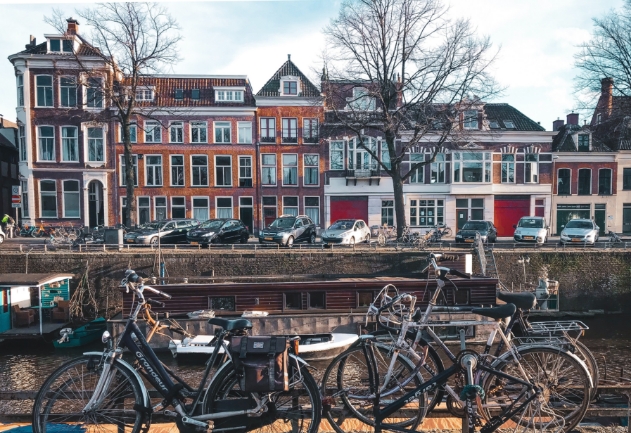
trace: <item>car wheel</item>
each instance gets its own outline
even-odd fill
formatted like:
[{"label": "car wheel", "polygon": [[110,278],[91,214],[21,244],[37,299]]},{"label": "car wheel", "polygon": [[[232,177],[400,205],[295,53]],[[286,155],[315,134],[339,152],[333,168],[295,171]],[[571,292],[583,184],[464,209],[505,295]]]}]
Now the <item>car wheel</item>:
[{"label": "car wheel", "polygon": [[158,245],[159,239],[157,236],[152,238],[151,237],[150,244],[156,246],[154,245]]},{"label": "car wheel", "polygon": [[249,237],[250,236],[246,237],[245,236],[241,238],[240,241],[241,244],[246,244],[248,241]]},{"label": "car wheel", "polygon": [[287,240],[287,241],[285,245],[286,247],[290,248],[292,247],[294,243],[294,239],[293,236],[290,236]]},{"label": "car wheel", "polygon": [[372,234],[368,233],[365,240],[365,243],[368,243],[366,244],[370,243],[371,235]]},{"label": "car wheel", "polygon": [[351,237],[349,241],[349,246],[354,246],[355,244],[355,238],[353,237]]},{"label": "car wheel", "polygon": [[311,233],[309,240],[309,243],[314,244],[316,240],[316,236],[315,233]]}]

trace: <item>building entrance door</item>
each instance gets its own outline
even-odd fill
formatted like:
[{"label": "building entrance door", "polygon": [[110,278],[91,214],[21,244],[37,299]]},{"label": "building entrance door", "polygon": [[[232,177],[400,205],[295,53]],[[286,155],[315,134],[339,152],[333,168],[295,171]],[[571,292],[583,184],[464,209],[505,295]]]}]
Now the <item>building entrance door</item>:
[{"label": "building entrance door", "polygon": [[480,198],[474,198],[470,199],[456,199],[457,225],[458,230],[462,229],[465,223],[470,220],[484,220],[484,199]]},{"label": "building entrance door", "polygon": [[100,181],[94,180],[89,183],[88,188],[89,214],[89,227],[94,227],[104,225],[103,198],[103,186]]},{"label": "building entrance door", "polygon": [[250,234],[253,234],[253,202],[251,197],[239,197],[239,218],[247,227]]},{"label": "building entrance door", "polygon": [[625,233],[631,233],[631,203],[627,204],[623,204],[623,221],[622,232]]},{"label": "building entrance door", "polygon": [[599,226],[599,236],[603,236],[607,233],[607,229],[606,224],[607,224],[606,213],[606,204],[595,204],[594,219],[595,223]]}]

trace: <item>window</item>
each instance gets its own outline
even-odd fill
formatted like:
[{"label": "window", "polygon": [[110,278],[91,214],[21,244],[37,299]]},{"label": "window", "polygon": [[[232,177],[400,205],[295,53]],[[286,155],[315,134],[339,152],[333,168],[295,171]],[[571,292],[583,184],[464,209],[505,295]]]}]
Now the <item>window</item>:
[{"label": "window", "polygon": [[282,143],[297,143],[297,119],[293,118],[282,118]]},{"label": "window", "polygon": [[319,185],[319,154],[306,154],[303,156],[304,170],[303,181],[305,186],[314,186]]},{"label": "window", "polygon": [[[381,160],[382,164],[386,166],[389,170],[391,167],[390,155],[387,143],[383,140],[381,143]],[[419,169],[424,170],[421,166]]]},{"label": "window", "polygon": [[453,156],[454,160],[453,165],[453,182],[491,182],[491,154],[487,152],[454,152]]},{"label": "window", "polygon": [[27,161],[28,157],[26,142],[25,133],[25,126],[21,125],[19,127],[18,125],[18,130],[19,138],[18,136],[19,150],[19,160],[22,161]]},{"label": "window", "polygon": [[235,296],[228,296],[226,297],[209,297],[209,308],[213,310],[236,311],[235,300]]},{"label": "window", "polygon": [[320,198],[316,196],[314,197],[304,197],[304,210],[306,215],[313,221],[315,225],[319,225],[320,219],[319,221],[320,211]]},{"label": "window", "polygon": [[192,155],[191,159],[192,163],[192,186],[208,186],[208,163],[206,155]]},{"label": "window", "polygon": [[298,90],[297,81],[283,81],[283,94],[286,95],[296,95],[298,94]]},{"label": "window", "polygon": [[71,77],[60,77],[60,105],[63,107],[76,107],[77,103],[76,90],[77,88],[75,79]]},{"label": "window", "polygon": [[76,218],[80,217],[80,194],[79,181],[73,180],[65,180],[62,182],[63,188],[63,218]]},{"label": "window", "polygon": [[40,218],[57,218],[57,203],[56,182],[52,180],[40,180]]},{"label": "window", "polygon": [[612,187],[611,189],[612,184],[611,179],[612,181],[612,170],[607,168],[603,169],[599,169],[599,184],[598,195],[612,195]]},{"label": "window", "polygon": [[631,190],[631,168],[623,168],[623,190]]},{"label": "window", "polygon": [[511,120],[503,120],[504,124],[506,129],[515,129],[515,126],[513,121]]},{"label": "window", "polygon": [[[424,164],[412,170],[410,177],[410,183],[424,183]],[[419,162],[423,162],[425,158],[425,154],[415,153],[410,153],[410,169],[415,164]]]},{"label": "window", "polygon": [[394,205],[393,200],[382,200],[381,215],[381,225],[386,224],[389,226],[394,226]]},{"label": "window", "polygon": [[21,107],[22,106],[24,106],[24,75],[20,74],[16,76],[17,86],[17,105]]},{"label": "window", "polygon": [[168,218],[167,213],[167,201],[166,197],[155,197],[154,200],[154,211],[155,219],[158,220],[163,220]]},{"label": "window", "polygon": [[438,224],[444,224],[444,200],[422,200],[412,199],[410,201],[410,205],[409,209],[410,215],[409,225],[419,227],[432,227]]},{"label": "window", "polygon": [[54,161],[55,157],[54,148],[54,128],[51,126],[38,126],[39,146],[39,161]]},{"label": "window", "polygon": [[146,161],[146,186],[162,186],[162,155],[147,155],[145,159]]},{"label": "window", "polygon": [[215,143],[231,143],[231,126],[230,122],[214,122],[215,136]]},{"label": "window", "polygon": [[297,175],[297,154],[282,154],[283,172],[283,186],[298,186]]},{"label": "window", "polygon": [[578,195],[591,195],[591,169],[579,169],[578,174]]},{"label": "window", "polygon": [[588,152],[590,147],[590,142],[589,138],[590,138],[589,134],[579,134],[578,137],[578,151],[581,152]]},{"label": "window", "polygon": [[198,89],[192,89],[191,92],[191,99],[194,100],[199,100],[200,98],[200,90]]},{"label": "window", "polygon": [[252,158],[249,156],[239,156],[239,187],[252,187]]},{"label": "window", "polygon": [[501,154],[501,183],[515,183],[515,154]]},{"label": "window", "polygon": [[215,186],[232,186],[231,158],[230,156],[215,156],[215,169],[216,179]]},{"label": "window", "polygon": [[[125,156],[120,154],[120,164],[121,168],[120,172],[121,186],[126,186],[126,174],[125,169],[126,171]],[[134,186],[138,186],[138,164],[137,155],[132,155],[133,166],[133,170]]]},{"label": "window", "polygon": [[319,136],[318,119],[316,118],[304,118],[303,121],[303,142],[306,143],[316,144],[319,140]]},{"label": "window", "polygon": [[139,224],[144,224],[150,222],[151,218],[150,211],[150,197],[138,197],[138,216]]},{"label": "window", "polygon": [[244,92],[240,90],[216,90],[216,98],[215,98],[217,102],[243,102]]},{"label": "window", "polygon": [[183,89],[175,89],[175,94],[174,96],[176,100],[181,100],[183,99],[183,95],[184,93]]},{"label": "window", "polygon": [[352,169],[373,170],[377,170],[377,164],[365,147],[368,147],[375,154],[377,154],[377,139],[370,137],[363,137],[363,146],[360,146],[357,142],[357,138],[354,138],[348,142],[348,168]]},{"label": "window", "polygon": [[376,101],[374,97],[370,96],[369,91],[365,88],[357,87],[353,89],[353,96],[347,99],[348,107],[353,110],[368,111],[374,111],[376,108]]},{"label": "window", "polygon": [[276,154],[261,154],[262,162],[262,180],[261,178],[262,185],[276,185],[276,178],[277,180],[276,172]]},{"label": "window", "polygon": [[103,99],[102,80],[99,78],[89,78],[87,87],[86,92],[86,103],[87,107],[94,108],[103,108]]},{"label": "window", "polygon": [[22,201],[21,205],[22,215],[23,218],[29,218],[29,212],[28,191],[28,181],[21,181]]},{"label": "window", "polygon": [[171,197],[171,218],[186,218],[186,212],[185,197]]},{"label": "window", "polygon": [[445,183],[445,154],[439,153],[435,157],[434,162],[431,163],[430,172],[430,183]]},{"label": "window", "polygon": [[330,170],[344,170],[344,141],[332,141],[330,144]]},{"label": "window", "polygon": [[61,40],[59,39],[50,39],[49,42],[49,51],[54,52],[61,52]]},{"label": "window", "polygon": [[284,296],[284,309],[302,309],[302,293],[285,293]]},{"label": "window", "polygon": [[145,143],[161,143],[161,126],[159,122],[155,121],[145,121]]},{"label": "window", "polygon": [[275,118],[260,118],[260,138],[261,142],[266,143],[275,143],[276,139],[276,131]]},{"label": "window", "polygon": [[153,99],[153,91],[152,89],[142,88],[137,88],[136,93],[136,101],[152,101]]},{"label": "window", "polygon": [[192,197],[193,213],[193,217],[201,221],[205,221],[209,219],[209,201],[208,197]]},{"label": "window", "polygon": [[558,180],[557,195],[571,195],[571,169],[564,168],[558,170]]},{"label": "window", "polygon": [[233,216],[232,201],[232,197],[216,197],[216,218],[232,218]]},{"label": "window", "polygon": [[[136,143],[137,141],[137,125],[135,124],[130,124],[129,127],[129,133],[130,143]],[[119,135],[120,137],[120,142],[124,142],[122,125],[120,125]]]},{"label": "window", "polygon": [[62,161],[67,162],[79,162],[78,136],[77,127],[61,127],[62,137]]},{"label": "window", "polygon": [[490,120],[489,123],[489,127],[492,129],[498,129],[500,128],[499,123],[497,120]]},{"label": "window", "polygon": [[171,186],[185,186],[184,161],[184,155],[170,155],[171,167]]},{"label": "window", "polygon": [[92,127],[87,129],[88,145],[88,158],[87,158],[89,162],[104,162],[104,149],[103,128],[97,127]]},{"label": "window", "polygon": [[284,196],[282,200],[283,207],[282,212],[283,215],[288,215],[297,216],[299,212],[298,205],[298,197],[288,196]]},{"label": "window", "polygon": [[538,183],[538,176],[539,154],[525,154],[525,183]]},{"label": "window", "polygon": [[252,144],[252,122],[238,122],[238,143],[247,144]]},{"label": "window", "polygon": [[308,309],[326,309],[326,296],[325,292],[309,292],[308,295]]},{"label": "window", "polygon": [[478,111],[476,110],[465,110],[464,113],[464,120],[463,124],[465,129],[478,129]]},{"label": "window", "polygon": [[207,143],[207,126],[206,122],[191,122],[191,143]]},{"label": "window", "polygon": [[183,122],[173,122],[170,126],[170,143],[183,143]]},{"label": "window", "polygon": [[36,76],[37,98],[37,107],[53,107],[53,95],[52,76],[44,75]]}]

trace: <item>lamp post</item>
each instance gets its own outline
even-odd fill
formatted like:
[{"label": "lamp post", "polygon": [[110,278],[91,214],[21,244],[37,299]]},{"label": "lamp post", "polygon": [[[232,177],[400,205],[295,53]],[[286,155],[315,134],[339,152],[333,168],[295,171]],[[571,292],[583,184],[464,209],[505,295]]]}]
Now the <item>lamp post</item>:
[{"label": "lamp post", "polygon": [[522,256],[521,255],[517,261],[518,264],[522,264],[523,268],[524,278],[524,283],[526,283],[526,264],[529,263],[530,263],[530,259],[527,255],[526,257]]}]

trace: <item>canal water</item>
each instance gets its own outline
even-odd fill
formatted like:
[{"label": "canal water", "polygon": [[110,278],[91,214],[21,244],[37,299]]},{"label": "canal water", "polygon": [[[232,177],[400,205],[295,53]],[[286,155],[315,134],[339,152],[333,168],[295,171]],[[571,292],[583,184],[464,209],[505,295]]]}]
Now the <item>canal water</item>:
[{"label": "canal water", "polygon": [[[18,343],[7,341],[0,343],[0,391],[38,390],[47,377],[61,364],[90,350],[98,351],[102,350],[102,344],[96,343],[92,346],[79,349],[56,350],[52,347],[39,342]],[[580,340],[593,351],[597,359],[602,376],[606,373],[608,379],[615,379],[621,376],[631,379],[631,328],[627,315],[609,315],[582,319],[590,328]],[[162,361],[193,386],[198,383],[204,368],[204,365],[181,365],[171,356],[170,352],[163,352],[158,355]],[[0,413],[28,413],[31,409],[31,402],[0,401]],[[318,379],[326,367],[325,363],[316,366],[318,370],[315,375]]]}]

